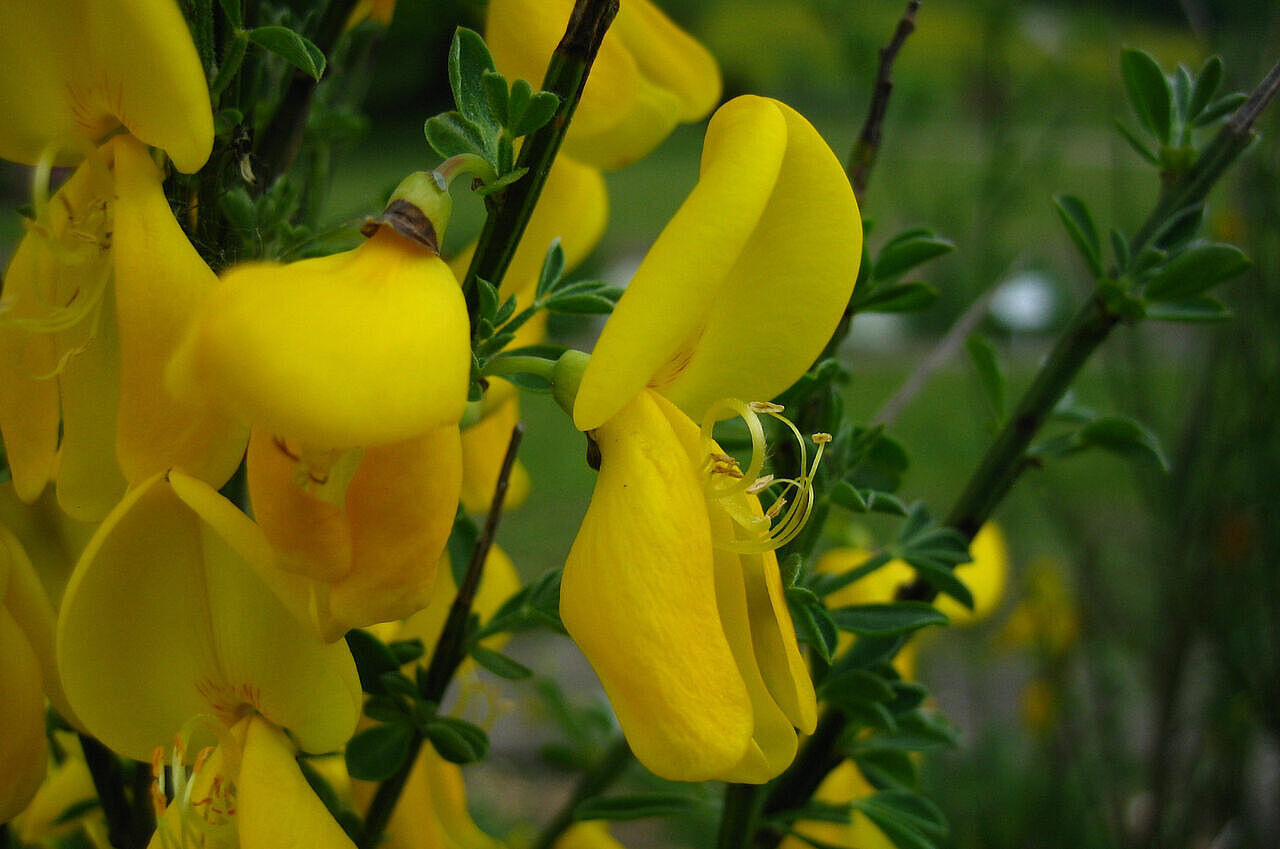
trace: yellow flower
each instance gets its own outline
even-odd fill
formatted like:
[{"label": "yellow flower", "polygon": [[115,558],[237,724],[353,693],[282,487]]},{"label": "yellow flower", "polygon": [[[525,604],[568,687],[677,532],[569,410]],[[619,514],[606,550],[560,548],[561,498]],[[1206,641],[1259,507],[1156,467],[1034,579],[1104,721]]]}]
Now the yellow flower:
[{"label": "yellow flower", "polygon": [[429,193],[443,191],[425,174],[407,179],[368,241],[350,252],[288,264],[256,262],[231,269],[211,293],[169,367],[168,382],[180,396],[215,407],[254,427],[248,458],[249,489],[255,515],[278,554],[277,564],[289,589],[283,593],[298,614],[311,619],[325,639],[336,639],[348,629],[404,617],[425,605],[458,503],[461,485],[461,447],[458,424],[465,407],[470,375],[470,335],[466,308],[459,285],[434,248],[447,212],[430,221],[402,195],[427,181]]},{"label": "yellow flower", "polygon": [[146,762],[195,716],[210,715],[220,727],[230,727],[251,713],[287,730],[304,751],[323,752],[339,748],[353,732],[362,700],[354,664],[344,643],[325,644],[290,614],[264,581],[273,578],[270,546],[253,522],[203,482],[174,470],[136,485],[104,521],[87,546],[66,591],[58,624],[58,664],[69,701],[86,729],[117,753]]},{"label": "yellow flower", "polygon": [[213,140],[213,123],[206,79],[181,10],[173,0],[51,0],[44,2],[5,0],[0,3],[0,52],[6,59],[0,66],[0,113],[6,117],[0,130],[0,158],[33,165],[43,159],[59,165],[72,165],[82,158],[87,147],[98,144],[121,127],[143,143],[165,150],[178,169],[190,173],[200,168],[209,156]]},{"label": "yellow flower", "polygon": [[[638,760],[663,778],[763,782],[785,769],[797,750],[794,727],[811,732],[816,714],[813,688],[798,650],[773,549],[798,532],[809,507],[807,468],[787,486],[795,490],[793,509],[780,517],[762,512],[755,483],[763,460],[762,430],[754,417],[780,408],[718,398],[771,398],[801,376],[826,343],[852,290],[860,257],[861,226],[857,206],[840,164],[811,126],[787,106],[762,98],[742,97],[721,108],[708,129],[700,181],[646,257],[609,321],[581,378],[572,410],[577,427],[590,432],[600,451],[600,473],[588,512],[565,565],[560,606],[563,622],[598,674]],[[745,473],[723,454],[709,433],[716,420],[737,413],[749,421],[757,448]]]},{"label": "yellow flower", "polygon": [[216,280],[174,220],[162,189],[162,175],[141,142],[122,134],[93,152],[31,222],[6,273],[0,323],[0,424],[17,493],[25,502],[34,500],[50,480],[56,480],[59,503],[70,516],[88,521],[101,519],[129,485],[174,465],[219,486],[230,477],[243,453],[245,430],[221,414],[180,405],[160,386],[163,369],[193,309]]},{"label": "yellow flower", "polygon": [[[715,60],[703,46],[673,23],[648,0],[629,0],[622,5],[599,50],[564,144],[565,151],[583,162],[612,171],[646,156],[680,123],[699,120],[713,108],[720,98],[721,80]],[[490,0],[485,36],[498,68],[508,79],[523,78],[536,85],[542,82],[549,59],[565,31],[573,0]]]}]

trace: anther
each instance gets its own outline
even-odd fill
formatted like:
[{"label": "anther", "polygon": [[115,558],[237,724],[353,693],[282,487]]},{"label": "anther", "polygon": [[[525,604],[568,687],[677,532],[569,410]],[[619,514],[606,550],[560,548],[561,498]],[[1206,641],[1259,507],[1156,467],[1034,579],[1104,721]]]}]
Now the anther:
[{"label": "anther", "polygon": [[757,495],[765,489],[774,481],[775,477],[772,473],[758,478],[750,485],[746,491],[750,495]]},{"label": "anther", "polygon": [[814,443],[818,445],[822,445],[829,444],[833,438],[831,434],[823,432],[819,432],[811,435],[811,438]]},{"label": "anther", "polygon": [[771,402],[761,401],[752,401],[746,405],[755,413],[763,414],[782,413],[786,407]]}]

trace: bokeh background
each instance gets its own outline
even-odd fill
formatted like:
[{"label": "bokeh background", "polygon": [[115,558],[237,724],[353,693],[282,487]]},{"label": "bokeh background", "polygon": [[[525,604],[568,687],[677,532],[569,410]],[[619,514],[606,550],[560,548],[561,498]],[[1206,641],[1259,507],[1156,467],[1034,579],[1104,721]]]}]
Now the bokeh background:
[{"label": "bokeh background", "polygon": [[[1001,606],[984,624],[928,635],[920,647],[918,675],[961,731],[962,747],[927,755],[925,789],[949,814],[954,847],[1259,847],[1280,845],[1280,522],[1273,517],[1280,494],[1280,109],[1273,105],[1260,124],[1261,140],[1209,199],[1208,236],[1241,244],[1256,264],[1222,293],[1237,317],[1224,325],[1153,325],[1117,331],[1073,390],[1073,403],[1135,417],[1161,438],[1171,472],[1108,455],[1085,455],[1028,473],[996,515],[1011,546],[1011,570]],[[1167,68],[1221,54],[1232,89],[1250,89],[1280,56],[1280,5],[1236,0],[1045,2],[926,0],[894,70],[895,89],[863,214],[874,223],[871,247],[906,226],[927,226],[958,246],[919,275],[942,293],[931,310],[907,318],[861,317],[842,353],[850,370],[847,406],[862,421],[877,415],[975,299],[990,297],[979,329],[996,344],[1013,393],[1026,384],[1059,326],[1092,285],[1051,209],[1054,193],[1074,193],[1089,204],[1101,228],[1135,229],[1155,202],[1158,180],[1112,127],[1117,119],[1130,123],[1118,66],[1123,45],[1148,49]],[[659,4],[708,45],[723,65],[727,97],[747,91],[781,98],[804,112],[844,158],[866,112],[878,55],[906,4],[900,0],[659,0]],[[370,84],[366,120],[336,152],[325,217],[336,229],[372,212],[405,173],[434,163],[420,131],[424,117],[449,108],[444,59],[455,20],[482,26],[483,3],[401,0]],[[515,639],[510,654],[587,686],[563,703],[550,684],[509,686],[498,699],[501,711],[535,717],[499,739],[471,796],[479,818],[498,832],[547,816],[563,786],[539,751],[577,724],[608,726],[590,678],[568,641],[548,636]],[[944,513],[993,433],[993,420],[962,352],[946,361],[898,412],[888,431],[911,455],[900,495]],[[498,538],[527,578],[561,565],[591,490],[583,443],[546,398],[527,399],[524,457],[535,483],[529,503],[507,516]],[[696,178],[702,126],[683,127],[649,158],[608,178],[612,205],[608,233],[579,276],[624,281]],[[706,829],[669,834],[652,825],[626,834],[631,846],[707,842]],[[850,521],[831,530],[829,544],[885,541],[892,526]],[[478,227],[479,203],[464,197],[448,245],[461,245]],[[16,214],[0,218],[0,263],[6,260],[21,229]],[[552,322],[561,339],[586,347],[594,330],[580,323]],[[0,170],[5,195],[24,198],[23,171]]]}]

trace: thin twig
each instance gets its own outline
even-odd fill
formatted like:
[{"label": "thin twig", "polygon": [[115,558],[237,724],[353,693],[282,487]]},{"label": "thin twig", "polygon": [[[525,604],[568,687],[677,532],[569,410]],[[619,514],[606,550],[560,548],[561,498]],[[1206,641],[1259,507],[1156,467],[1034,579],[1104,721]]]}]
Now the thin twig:
[{"label": "thin twig", "polygon": [[882,128],[893,86],[891,75],[892,67],[898,53],[908,37],[915,29],[915,16],[921,4],[920,0],[909,0],[907,7],[899,21],[891,40],[879,52],[880,60],[872,99],[860,134],[850,154],[846,170],[859,202],[863,199],[881,144]]},{"label": "thin twig", "polygon": [[528,168],[524,177],[489,198],[490,208],[462,286],[472,318],[472,326],[476,327],[479,307],[477,278],[499,286],[514,255],[575,111],[599,47],[619,8],[618,0],[576,0],[565,34],[552,56],[541,87],[560,97],[560,104],[551,121],[524,139],[515,168]]},{"label": "thin twig", "polygon": [[[517,423],[513,429],[499,474],[485,524],[474,545],[470,560],[427,670],[421,695],[426,702],[440,703],[449,684],[466,655],[465,644],[473,600],[483,573],[483,567],[496,534],[524,427],[522,423]],[[404,763],[388,778],[379,784],[367,811],[357,845],[361,849],[372,849],[379,844],[396,805],[415,764],[424,741],[422,731],[415,728]]]}]

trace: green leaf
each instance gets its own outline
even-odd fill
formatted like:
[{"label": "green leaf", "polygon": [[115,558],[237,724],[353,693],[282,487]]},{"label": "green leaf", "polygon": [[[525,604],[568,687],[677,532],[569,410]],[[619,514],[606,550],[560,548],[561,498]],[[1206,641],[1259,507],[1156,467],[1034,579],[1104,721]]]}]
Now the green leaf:
[{"label": "green leaf", "polygon": [[854,702],[890,702],[894,696],[894,691],[882,677],[866,670],[855,669],[828,676],[819,689],[819,699],[841,705],[845,705]]},{"label": "green leaf", "polygon": [[369,781],[383,781],[396,772],[406,761],[410,752],[414,729],[405,723],[385,723],[372,726],[355,734],[347,745],[345,756],[348,772],[352,778]]},{"label": "green leaf", "polygon": [[874,263],[872,278],[879,282],[890,281],[911,269],[955,249],[954,243],[934,236],[919,235],[910,238],[894,240],[884,246],[878,254]]},{"label": "green leaf", "polygon": [[379,722],[404,722],[411,712],[402,699],[386,695],[374,695],[366,700],[363,711],[369,718]]},{"label": "green leaf", "polygon": [[264,26],[248,31],[247,36],[250,41],[278,56],[318,81],[323,74],[326,66],[325,57],[316,45],[292,30],[282,26]]},{"label": "green leaf", "polygon": [[932,305],[937,299],[939,293],[935,287],[920,281],[912,281],[906,283],[882,286],[873,289],[862,299],[854,298],[854,307],[857,312],[886,313],[900,313],[921,311]]},{"label": "green leaf", "polygon": [[1122,455],[1142,457],[1153,461],[1163,470],[1168,471],[1169,465],[1156,436],[1131,419],[1122,417],[1102,417],[1084,426],[1078,433],[1082,445],[1102,448]]},{"label": "green leaf", "polygon": [[508,170],[495,179],[484,183],[475,193],[482,197],[496,193],[522,178],[529,172],[527,166]]},{"label": "green leaf", "polygon": [[866,513],[871,508],[867,501],[853,485],[846,481],[838,481],[828,493],[828,498],[837,505],[856,513]]},{"label": "green leaf", "polygon": [[242,4],[243,0],[220,0],[220,5],[231,27],[235,29],[240,29],[243,25],[243,15]]},{"label": "green leaf", "polygon": [[1143,293],[1150,300],[1184,300],[1192,298],[1225,281],[1242,273],[1252,266],[1247,256],[1237,246],[1221,243],[1207,243],[1195,246],[1174,257],[1147,282]]},{"label": "green leaf", "polygon": [[511,85],[508,114],[507,126],[513,136],[518,137],[523,134],[515,132],[515,125],[520,122],[531,101],[533,94],[530,82],[524,79],[516,79]]},{"label": "green leaf", "polygon": [[978,376],[980,384],[993,412],[997,423],[1003,421],[1005,406],[1005,380],[993,344],[983,336],[975,334],[966,339],[966,350]]},{"label": "green leaf", "polygon": [[448,539],[446,549],[455,586],[462,585],[479,533],[476,523],[463,512],[459,511]]},{"label": "green leaf", "polygon": [[249,43],[247,35],[243,30],[237,29],[225,48],[215,77],[210,84],[210,96],[216,101],[233,79],[241,67]]},{"label": "green leaf", "polygon": [[531,669],[503,654],[480,645],[475,645],[470,650],[471,657],[481,666],[490,672],[500,677],[510,680],[521,680],[529,677],[533,674]]},{"label": "green leaf", "polygon": [[1186,123],[1190,105],[1190,97],[1192,85],[1192,79],[1190,73],[1186,67],[1179,62],[1175,70],[1172,81],[1173,88],[1174,124],[1174,129],[1177,130]]},{"label": "green leaf", "polygon": [[497,311],[499,297],[497,288],[486,280],[477,277],[477,292],[480,310],[479,311],[480,317],[492,323]]},{"label": "green leaf", "polygon": [[550,91],[539,91],[532,96],[523,112],[517,117],[513,117],[511,129],[512,134],[517,137],[530,134],[547,124],[554,116],[560,105],[560,98]]},{"label": "green leaf", "polygon": [[950,596],[972,611],[974,603],[972,595],[966,585],[955,576],[953,569],[944,564],[930,558],[922,557],[917,552],[903,552],[902,558],[917,571],[920,577],[940,592]]},{"label": "green leaf", "polygon": [[427,142],[437,154],[446,159],[459,154],[473,154],[483,159],[496,169],[496,150],[492,149],[490,139],[481,127],[457,111],[453,111],[431,117],[424,123],[424,132]]},{"label": "green leaf", "polygon": [[1210,104],[1197,118],[1194,123],[1196,127],[1204,127],[1212,124],[1232,113],[1249,98],[1244,92],[1236,92],[1222,97]]},{"label": "green leaf", "polygon": [[833,666],[833,672],[841,672],[853,669],[866,669],[891,659],[906,641],[900,637],[873,637],[868,636],[857,638],[851,648],[842,654]]},{"label": "green leaf", "polygon": [[897,749],[867,749],[856,753],[854,759],[859,769],[874,786],[909,789],[918,783],[919,776],[915,761],[908,752]]},{"label": "green leaf", "polygon": [[1122,53],[1122,73],[1130,101],[1142,125],[1164,145],[1170,144],[1171,120],[1171,92],[1169,83],[1157,62],[1149,53],[1137,48],[1126,48]]},{"label": "green leaf", "polygon": [[389,695],[399,695],[406,696],[413,700],[419,700],[418,688],[412,679],[397,669],[385,672],[378,676],[378,682],[380,686],[380,691]]},{"label": "green leaf", "polygon": [[1162,165],[1159,156],[1154,152],[1123,122],[1116,120],[1113,124],[1129,144],[1134,151],[1151,164],[1158,167]]},{"label": "green leaf", "polygon": [[1054,204],[1060,218],[1070,237],[1084,259],[1094,277],[1099,277],[1103,274],[1100,240],[1092,218],[1085,204],[1074,196],[1062,194],[1054,197]]},{"label": "green leaf", "polygon": [[698,808],[699,802],[688,795],[661,792],[634,793],[626,796],[599,796],[584,800],[575,807],[573,816],[576,821],[593,820],[627,821],[646,818],[676,816],[692,812]]},{"label": "green leaf", "polygon": [[1223,74],[1223,64],[1220,56],[1214,55],[1209,57],[1196,76],[1191,91],[1187,113],[1185,117],[1188,122],[1194,122],[1207,106],[1219,89]]},{"label": "green leaf", "polygon": [[486,72],[497,74],[497,69],[491,54],[483,39],[476,31],[463,27],[458,27],[451,42],[448,64],[450,86],[459,113],[495,135],[500,125],[490,107],[483,78]]},{"label": "green leaf", "polygon": [[938,806],[918,793],[905,790],[882,790],[862,800],[869,804],[860,807],[865,813],[867,806],[879,808],[891,815],[891,817],[923,833],[940,838],[946,836],[948,829],[946,817]]},{"label": "green leaf", "polygon": [[918,710],[897,716],[897,728],[893,733],[860,740],[853,748],[852,754],[856,756],[862,749],[895,749],[905,751],[926,751],[944,748],[954,748],[958,742],[956,731],[941,718],[927,716]]},{"label": "green leaf", "polygon": [[1111,229],[1110,235],[1113,258],[1117,268],[1122,273],[1127,269],[1130,259],[1130,247],[1127,239],[1119,230]]},{"label": "green leaf", "polygon": [[[800,587],[790,587],[787,592],[787,599],[799,639],[813,648],[825,663],[830,663],[838,643],[838,631],[830,613],[815,595]],[[798,601],[797,591],[806,592],[812,599],[811,603]]]},{"label": "green leaf", "polygon": [[1203,204],[1195,204],[1184,208],[1173,214],[1152,237],[1152,243],[1157,247],[1172,253],[1191,240],[1200,228],[1203,219],[1204,209]]},{"label": "green leaf", "polygon": [[1192,299],[1165,301],[1149,304],[1146,311],[1148,319],[1176,322],[1205,322],[1222,321],[1231,318],[1233,314],[1223,303],[1209,296],[1201,296]]},{"label": "green leaf", "polygon": [[349,649],[355,662],[361,685],[363,691],[370,694],[381,694],[385,692],[380,682],[381,675],[397,671],[401,664],[394,652],[371,633],[362,629],[352,629],[346,633],[345,638]]},{"label": "green leaf", "polygon": [[912,632],[926,626],[949,624],[949,618],[930,604],[920,601],[900,601],[896,602],[875,603],[842,607],[831,611],[831,616],[840,629],[864,636],[894,636]]},{"label": "green leaf", "polygon": [[611,312],[623,293],[621,288],[594,281],[586,281],[555,291],[545,302],[545,308],[552,312],[566,314],[607,314]]},{"label": "green leaf", "polygon": [[549,245],[541,269],[535,292],[535,300],[540,301],[548,294],[556,289],[562,278],[565,266],[565,258],[560,238],[556,237]]},{"label": "green leaf", "polygon": [[426,723],[422,730],[424,735],[432,744],[441,757],[453,763],[464,764],[482,760],[488,750],[489,744],[488,736],[481,728],[463,720],[452,717],[436,717]]},{"label": "green leaf", "polygon": [[506,79],[503,75],[495,71],[485,71],[481,76],[481,81],[487,105],[490,112],[497,120],[500,125],[504,125],[508,123],[510,101]]},{"label": "green leaf", "polygon": [[894,699],[890,706],[895,713],[906,713],[917,709],[928,696],[927,688],[915,682],[900,680],[894,680],[891,685],[895,694]]}]

